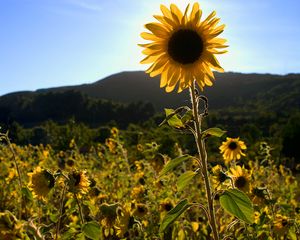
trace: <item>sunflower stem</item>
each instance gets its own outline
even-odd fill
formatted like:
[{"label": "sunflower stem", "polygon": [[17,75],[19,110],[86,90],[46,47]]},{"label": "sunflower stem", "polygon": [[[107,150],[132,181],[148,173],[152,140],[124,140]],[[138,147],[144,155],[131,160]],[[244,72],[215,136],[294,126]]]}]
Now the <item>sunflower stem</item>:
[{"label": "sunflower stem", "polygon": [[56,227],[56,235],[55,239],[57,240],[58,238],[59,232],[61,221],[63,209],[64,203],[63,205],[65,195],[66,187],[67,186],[64,186],[61,196],[60,204],[59,215],[59,216]]},{"label": "sunflower stem", "polygon": [[8,136],[8,132],[4,134],[2,133],[0,133],[0,139],[3,138],[4,138],[7,143],[9,148],[11,152],[13,157],[14,165],[15,165],[18,177],[19,186],[21,195],[20,205],[19,218],[21,221],[22,215],[22,210],[25,209],[25,216],[26,214],[26,210],[25,201],[22,190],[23,188],[23,184],[20,169],[17,161],[16,154],[14,150],[11,142]]},{"label": "sunflower stem", "polygon": [[82,212],[82,209],[78,198],[76,193],[74,193],[74,196],[76,200],[78,206],[80,218],[81,219],[81,223],[84,224],[84,220]]},{"label": "sunflower stem", "polygon": [[195,138],[196,143],[200,160],[202,164],[202,174],[205,185],[206,194],[208,206],[209,215],[208,218],[212,231],[214,240],[219,240],[219,236],[217,228],[216,220],[212,195],[212,190],[211,190],[209,178],[207,166],[207,152],[206,154],[205,144],[203,139],[201,139],[201,120],[199,116],[198,102],[196,96],[196,92],[195,83],[194,81],[192,85],[190,88],[190,94],[193,110],[194,121],[194,125],[196,133]]}]

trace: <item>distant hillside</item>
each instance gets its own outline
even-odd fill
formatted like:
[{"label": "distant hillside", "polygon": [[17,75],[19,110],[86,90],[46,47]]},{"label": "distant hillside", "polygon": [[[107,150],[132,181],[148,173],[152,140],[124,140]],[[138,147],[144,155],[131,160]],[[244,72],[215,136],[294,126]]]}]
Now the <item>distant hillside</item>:
[{"label": "distant hillside", "polygon": [[[300,107],[300,74],[279,75],[263,74],[250,74],[230,73],[216,73],[216,80],[213,87],[209,87],[205,88],[204,94],[209,98],[210,108],[215,109],[225,108],[231,106],[242,106],[246,103],[258,101],[269,107],[275,107],[279,108],[292,106],[293,107]],[[187,90],[180,94],[174,92],[167,94],[163,89],[159,88],[159,77],[152,78],[143,72],[140,71],[136,72],[122,72],[108,77],[91,84],[87,84],[45,89],[41,89],[34,92],[20,92],[8,94],[0,97],[0,105],[7,105],[19,98],[50,92],[63,92],[69,90],[78,91],[92,97],[103,99],[111,100],[115,102],[128,103],[140,101],[152,103],[156,110],[160,111],[167,107],[175,107],[189,104],[189,98]]]}]

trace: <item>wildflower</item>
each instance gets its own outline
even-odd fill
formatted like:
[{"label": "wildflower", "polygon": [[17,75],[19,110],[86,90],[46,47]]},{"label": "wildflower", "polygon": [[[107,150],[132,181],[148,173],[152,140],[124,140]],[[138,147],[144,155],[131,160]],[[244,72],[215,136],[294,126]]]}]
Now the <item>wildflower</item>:
[{"label": "wildflower", "polygon": [[248,174],[246,169],[245,169],[240,166],[236,166],[231,168],[230,167],[231,174],[232,172],[231,176],[233,180],[234,186],[239,189],[243,191],[248,192],[249,191],[250,181],[250,175]]},{"label": "wildflower", "polygon": [[45,199],[45,198],[53,187],[54,187],[55,181],[54,177],[53,176],[48,170],[42,169],[38,166],[32,173],[28,173],[29,179],[30,177],[29,184],[29,188],[33,191],[34,195],[40,199]]},{"label": "wildflower", "polygon": [[280,214],[276,214],[275,218],[273,222],[274,230],[275,233],[280,236],[285,234],[288,230],[288,226],[289,224],[288,219],[287,217]]},{"label": "wildflower", "polygon": [[131,192],[131,196],[136,199],[139,198],[143,197],[143,196],[145,192],[145,187],[143,185],[139,185],[141,186],[134,187]]},{"label": "wildflower", "polygon": [[119,130],[115,127],[113,127],[110,132],[111,132],[112,137],[115,138],[118,136],[119,132]]},{"label": "wildflower", "polygon": [[160,201],[160,206],[159,210],[162,212],[165,211],[167,212],[171,210],[174,206],[174,204],[172,200],[168,198],[166,199],[164,199],[161,203]]},{"label": "wildflower", "polygon": [[143,145],[139,144],[136,145],[138,146],[136,146],[138,151],[141,152],[142,152],[144,148]]},{"label": "wildflower", "polygon": [[230,161],[240,159],[241,157],[246,155],[241,151],[244,150],[247,148],[244,142],[239,140],[239,138],[226,138],[227,141],[222,143],[222,144],[219,148],[221,153],[223,153],[223,157],[224,159],[226,164],[228,164]]},{"label": "wildflower", "polygon": [[104,204],[100,205],[100,217],[101,221],[100,222],[102,226],[109,229],[114,226],[114,224],[117,218],[117,212],[118,204],[112,204],[102,203]]},{"label": "wildflower", "polygon": [[190,87],[195,79],[201,90],[206,85],[211,87],[214,76],[211,68],[218,71],[224,71],[213,54],[221,54],[227,51],[219,51],[218,49],[228,47],[224,44],[227,40],[216,37],[223,32],[225,25],[216,26],[221,19],[215,18],[216,12],[212,12],[206,19],[201,22],[202,11],[199,7],[198,3],[195,2],[190,13],[188,16],[189,4],[186,8],[184,14],[181,12],[175,4],[171,4],[169,10],[166,6],[161,5],[162,16],[158,15],[153,15],[160,23],[156,22],[147,24],[144,26],[152,33],[142,32],[141,37],[152,42],[145,44],[139,44],[144,47],[143,54],[148,56],[141,61],[142,64],[152,64],[146,72],[152,77],[161,74],[160,87],[165,87],[166,92],[170,92],[174,90],[175,86],[179,84],[178,93],[186,88]]},{"label": "wildflower", "polygon": [[73,170],[73,171],[69,173],[68,178],[69,176],[68,183],[68,184],[70,192],[75,193],[80,193],[85,194],[88,192],[89,188],[90,182],[87,176],[86,175],[86,171],[81,171]]},{"label": "wildflower", "polygon": [[141,203],[137,203],[136,205],[135,203],[135,209],[134,207],[133,215],[141,218],[142,217],[143,217],[147,214],[148,210],[148,209],[146,205]]},{"label": "wildflower", "polygon": [[115,153],[116,153],[117,142],[112,138],[107,138],[105,141],[105,145],[108,147],[110,152],[114,154]]},{"label": "wildflower", "polygon": [[212,168],[212,181],[215,186],[219,186],[222,183],[226,181],[227,178],[228,180],[228,176],[222,171],[222,167],[219,165],[217,165]]},{"label": "wildflower", "polygon": [[115,226],[116,231],[116,235],[121,238],[123,238],[125,234],[131,226],[129,225],[133,225],[134,219],[131,215],[130,212],[130,206],[128,205],[124,205],[118,212],[118,217]]}]

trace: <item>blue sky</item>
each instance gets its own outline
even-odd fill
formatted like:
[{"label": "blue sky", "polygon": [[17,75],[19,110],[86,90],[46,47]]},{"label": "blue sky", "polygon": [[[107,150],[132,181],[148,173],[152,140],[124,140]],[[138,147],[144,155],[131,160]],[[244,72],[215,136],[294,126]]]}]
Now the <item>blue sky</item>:
[{"label": "blue sky", "polygon": [[[139,36],[144,24],[154,20],[152,14],[160,14],[159,7],[161,3],[168,5],[174,2],[183,8],[187,4],[195,1],[177,0],[170,1],[164,0],[0,0],[0,95],[10,92],[67,85],[74,85],[93,82],[115,73],[122,71],[144,70],[148,66],[138,64],[142,57],[141,50],[137,43],[145,42]],[[227,26],[222,36],[228,39],[229,53],[218,58],[226,71],[269,73],[283,74],[300,72],[300,0],[253,0],[249,1],[237,0],[204,0],[199,2],[204,11],[204,15],[208,15],[212,10],[216,10],[218,16]]]}]

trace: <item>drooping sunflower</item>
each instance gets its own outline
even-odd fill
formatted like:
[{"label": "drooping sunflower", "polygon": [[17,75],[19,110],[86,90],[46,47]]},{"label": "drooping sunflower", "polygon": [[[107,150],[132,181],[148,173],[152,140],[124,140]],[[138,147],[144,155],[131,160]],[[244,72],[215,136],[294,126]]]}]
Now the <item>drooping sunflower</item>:
[{"label": "drooping sunflower", "polygon": [[68,174],[68,181],[69,191],[73,193],[77,193],[86,194],[89,190],[90,181],[86,174],[86,171],[82,171],[74,170]]},{"label": "drooping sunflower", "polygon": [[55,179],[53,175],[47,170],[43,169],[42,168],[38,166],[32,173],[28,173],[29,179],[29,188],[33,191],[34,195],[40,199],[45,199],[48,194],[52,188],[53,188],[55,183]]},{"label": "drooping sunflower", "polygon": [[147,213],[148,212],[148,208],[147,205],[140,203],[136,203],[138,204],[135,204],[133,212],[132,211],[133,216],[136,216],[140,218],[144,217]]},{"label": "drooping sunflower", "polygon": [[232,172],[229,174],[233,180],[234,186],[239,189],[245,192],[248,192],[250,188],[250,175],[246,169],[241,167],[242,166],[237,165],[237,166],[230,168],[230,172]]},{"label": "drooping sunflower", "polygon": [[221,166],[219,165],[217,165],[212,168],[212,182],[215,187],[218,187],[224,182],[228,179],[228,177],[223,171]]},{"label": "drooping sunflower", "polygon": [[226,142],[223,142],[221,146],[219,148],[222,155],[223,153],[223,157],[226,164],[233,160],[239,160],[241,157],[246,155],[241,151],[246,149],[248,149],[247,148],[244,142],[240,140],[238,139],[240,138],[226,138]]},{"label": "drooping sunflower", "polygon": [[274,232],[278,235],[281,236],[287,233],[289,229],[289,221],[287,217],[280,214],[276,214],[275,219],[273,221]]},{"label": "drooping sunflower", "polygon": [[189,15],[189,4],[186,8],[183,14],[175,4],[171,4],[169,9],[162,4],[160,8],[163,15],[153,15],[160,22],[149,23],[145,25],[146,29],[150,31],[141,33],[141,37],[152,42],[139,45],[144,47],[143,54],[148,55],[140,62],[143,64],[152,64],[146,71],[152,77],[161,74],[160,87],[165,87],[166,92],[172,92],[175,87],[178,83],[178,93],[186,88],[190,87],[195,80],[202,91],[205,85],[211,86],[214,75],[211,69],[224,72],[214,54],[221,54],[227,52],[224,50],[219,50],[229,46],[225,45],[226,39],[216,37],[223,32],[225,25],[217,26],[221,18],[215,18],[216,13],[214,10],[205,20],[201,21],[202,13],[198,3],[194,3]]}]

